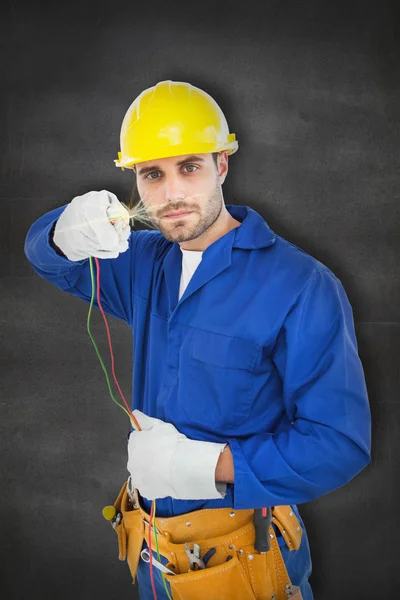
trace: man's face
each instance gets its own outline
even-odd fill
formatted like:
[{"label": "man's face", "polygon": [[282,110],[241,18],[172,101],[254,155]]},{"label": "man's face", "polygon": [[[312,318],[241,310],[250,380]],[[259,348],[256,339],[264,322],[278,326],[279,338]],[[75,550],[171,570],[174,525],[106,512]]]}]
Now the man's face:
[{"label": "man's face", "polygon": [[[136,164],[137,184],[138,192],[151,222],[164,236],[167,240],[178,243],[195,239],[202,235],[218,218],[224,205],[221,186],[226,176],[228,168],[227,152],[221,152],[218,157],[218,165],[216,165],[212,153],[172,157],[143,162]],[[167,215],[178,212],[188,212],[184,215],[175,217]]]}]

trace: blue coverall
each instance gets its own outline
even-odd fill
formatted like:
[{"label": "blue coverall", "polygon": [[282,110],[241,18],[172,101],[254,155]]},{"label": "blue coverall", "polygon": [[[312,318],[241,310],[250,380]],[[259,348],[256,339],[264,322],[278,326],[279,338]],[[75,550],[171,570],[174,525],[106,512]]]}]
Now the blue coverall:
[{"label": "blue coverall", "polygon": [[[226,205],[228,212],[241,223],[209,246],[182,297],[178,302],[182,257],[179,244],[168,241],[159,231],[135,231],[131,233],[128,250],[114,259],[101,260],[101,302],[106,312],[127,322],[133,330],[133,408],[173,424],[190,439],[229,443],[234,463],[234,483],[228,483],[225,498],[211,500],[187,501],[169,497],[157,500],[157,516],[173,516],[200,509],[218,507],[242,509],[291,504],[299,517],[296,504],[308,502],[343,486],[370,463],[371,419],[365,379],[355,334],[352,309],[340,280],[322,263],[272,231],[262,216],[248,206]],[[48,241],[51,231],[65,205],[40,217],[30,228],[25,241],[25,253],[37,273],[59,288],[90,303],[91,295],[89,259],[73,262],[58,254]],[[305,600],[313,598],[307,579],[311,571],[311,560],[305,528],[301,547],[296,551],[289,552],[281,535],[279,543],[293,583],[300,586]],[[152,598],[147,565],[140,561],[138,580],[142,599]],[[160,580],[159,599],[167,598]],[[144,499],[144,509],[150,513],[151,501]]]}]

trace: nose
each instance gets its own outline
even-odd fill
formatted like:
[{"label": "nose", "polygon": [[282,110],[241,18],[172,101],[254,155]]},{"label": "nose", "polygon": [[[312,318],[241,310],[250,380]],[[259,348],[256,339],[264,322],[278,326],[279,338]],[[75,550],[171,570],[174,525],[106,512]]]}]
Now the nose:
[{"label": "nose", "polygon": [[179,200],[183,200],[186,196],[186,192],[184,182],[180,179],[178,175],[174,174],[170,174],[165,176],[165,202],[173,202]]}]

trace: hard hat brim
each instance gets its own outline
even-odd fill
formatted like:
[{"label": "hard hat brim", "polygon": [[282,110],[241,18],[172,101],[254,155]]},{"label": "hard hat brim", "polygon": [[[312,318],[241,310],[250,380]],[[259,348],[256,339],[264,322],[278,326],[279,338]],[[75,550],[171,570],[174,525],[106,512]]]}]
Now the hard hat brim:
[{"label": "hard hat brim", "polygon": [[170,146],[166,147],[165,150],[161,149],[155,154],[151,156],[131,157],[124,156],[123,159],[120,155],[119,158],[114,160],[115,166],[128,169],[139,163],[154,160],[176,156],[213,153],[217,152],[226,151],[228,155],[231,155],[238,150],[238,142],[236,141],[224,145],[206,144],[207,143],[192,145],[189,149],[186,145]]}]

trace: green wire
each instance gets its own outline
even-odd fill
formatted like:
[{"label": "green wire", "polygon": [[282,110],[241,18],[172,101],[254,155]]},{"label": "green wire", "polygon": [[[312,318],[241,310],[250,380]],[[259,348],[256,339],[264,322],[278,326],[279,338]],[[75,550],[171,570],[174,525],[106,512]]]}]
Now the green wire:
[{"label": "green wire", "polygon": [[[153,500],[154,504],[153,523],[153,529],[154,535],[156,542],[156,548],[158,560],[161,562],[161,558],[159,553],[158,538],[156,531],[155,519],[156,513],[156,500]],[[163,572],[161,572],[163,581],[163,584],[169,599],[169,600],[173,600],[170,595],[167,587],[165,578]]]},{"label": "green wire", "polygon": [[95,341],[91,333],[90,328],[90,321],[91,313],[94,301],[95,290],[95,286],[93,266],[93,261],[92,257],[89,257],[89,261],[91,277],[92,285],[92,294],[91,299],[87,321],[87,329],[92,342],[97,354],[105,375],[107,382],[109,391],[112,398],[115,403],[128,415],[129,419],[131,419],[128,411],[115,399],[110,383],[106,368],[104,364],[97,346]]},{"label": "green wire", "polygon": [[[131,419],[129,413],[115,398],[113,394],[108,374],[95,341],[91,333],[90,328],[90,321],[91,313],[94,301],[95,289],[95,285],[93,265],[93,261],[92,257],[89,257],[90,272],[91,276],[92,288],[92,294],[89,309],[87,320],[87,329],[92,342],[106,377],[108,388],[111,396],[114,402],[128,415],[129,419]],[[154,535],[156,542],[156,546],[158,559],[160,562],[161,558],[159,553],[158,538],[156,531],[155,520],[153,526],[154,531]],[[172,599],[169,593],[163,573],[163,582],[166,592],[168,596],[169,600],[173,600]],[[155,519],[155,515],[156,503],[154,499],[154,521]]]}]

